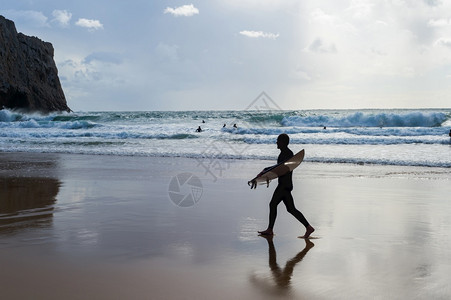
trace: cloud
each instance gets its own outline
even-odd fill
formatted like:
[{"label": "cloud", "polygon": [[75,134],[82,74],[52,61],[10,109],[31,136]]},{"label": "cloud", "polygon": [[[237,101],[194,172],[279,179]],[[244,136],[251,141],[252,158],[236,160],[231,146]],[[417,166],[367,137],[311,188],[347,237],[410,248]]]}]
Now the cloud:
[{"label": "cloud", "polygon": [[12,20],[16,23],[22,23],[34,27],[49,27],[48,19],[42,12],[30,10],[0,10],[0,14],[3,15],[7,18]]},{"label": "cloud", "polygon": [[307,50],[317,53],[337,53],[337,50],[335,44],[325,45],[321,39],[317,38],[307,47]]},{"label": "cloud", "polygon": [[306,72],[299,67],[294,70],[293,74],[292,74],[295,79],[305,80],[308,81],[312,80],[312,77]]},{"label": "cloud", "polygon": [[164,10],[164,14],[169,13],[177,17],[180,16],[184,16],[188,17],[192,16],[196,14],[199,14],[199,10],[192,4],[188,5],[184,5],[179,7],[174,8],[168,7]]},{"label": "cloud", "polygon": [[70,21],[72,17],[72,14],[69,12],[65,10],[54,10],[52,13],[52,14],[54,18],[52,21],[58,23],[60,26],[65,27],[69,26]]},{"label": "cloud", "polygon": [[424,3],[430,6],[437,6],[442,5],[442,1],[440,0],[424,0]]},{"label": "cloud", "polygon": [[65,78],[69,84],[73,85],[77,85],[81,82],[85,82],[88,83],[94,81],[99,81],[101,77],[99,72],[96,71],[95,67],[89,65],[84,62],[84,60],[80,60],[75,58],[71,58],[58,64],[58,68],[59,70],[60,76]]},{"label": "cloud", "polygon": [[279,37],[279,34],[269,33],[270,32],[256,31],[251,31],[245,30],[238,32],[242,35],[252,38],[264,38],[275,39]]},{"label": "cloud", "polygon": [[344,11],[348,11],[351,12],[353,17],[359,19],[365,19],[371,16],[372,11],[375,4],[371,3],[366,0],[352,0],[350,6]]},{"label": "cloud", "polygon": [[91,31],[96,30],[103,29],[103,24],[101,24],[99,20],[94,20],[82,18],[81,18],[74,24],[81,27],[87,28]]},{"label": "cloud", "polygon": [[446,47],[451,48],[451,39],[447,38],[443,38],[443,37],[439,39],[435,42],[435,45],[442,46]]},{"label": "cloud", "polygon": [[336,16],[334,16],[327,14],[322,10],[320,8],[313,10],[310,14],[310,18],[312,22],[318,23],[322,25],[326,24],[327,25],[335,25],[338,21]]},{"label": "cloud", "polygon": [[161,41],[155,49],[156,54],[163,60],[176,61],[179,59],[178,54],[178,48],[180,48],[176,45],[170,45],[163,43],[162,44]]},{"label": "cloud", "polygon": [[119,54],[110,52],[94,52],[85,57],[82,62],[83,64],[87,64],[95,62],[107,63],[112,64],[120,64],[123,62],[123,58]]},{"label": "cloud", "polygon": [[94,52],[83,58],[79,57],[70,57],[58,64],[58,70],[61,78],[64,78],[64,85],[73,89],[83,89],[83,87],[95,88],[116,86],[119,83],[123,81],[124,75],[124,68],[127,68],[123,63],[123,59],[120,54],[105,52]]},{"label": "cloud", "polygon": [[444,27],[450,25],[451,25],[451,19],[448,19],[443,18],[439,19],[432,19],[428,21],[428,26],[431,27]]}]

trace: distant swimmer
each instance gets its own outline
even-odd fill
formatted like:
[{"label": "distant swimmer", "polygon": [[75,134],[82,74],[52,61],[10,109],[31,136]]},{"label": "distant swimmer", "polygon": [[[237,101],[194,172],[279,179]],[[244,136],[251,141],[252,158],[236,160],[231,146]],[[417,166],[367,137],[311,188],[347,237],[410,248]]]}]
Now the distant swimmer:
[{"label": "distant swimmer", "polygon": [[196,132],[202,132],[202,130],[200,126],[198,126],[198,129],[197,127]]},{"label": "distant swimmer", "polygon": [[226,124],[224,124],[223,127],[224,129],[226,126]]},{"label": "distant swimmer", "polygon": [[451,137],[451,130],[450,128],[449,136]]},{"label": "distant swimmer", "polygon": [[202,123],[205,123],[204,119],[203,121],[202,119]]},{"label": "distant swimmer", "polygon": [[327,128],[328,127],[324,126],[323,129],[326,130]]},{"label": "distant swimmer", "polygon": [[235,125],[234,123],[233,128],[238,128],[236,124]]}]

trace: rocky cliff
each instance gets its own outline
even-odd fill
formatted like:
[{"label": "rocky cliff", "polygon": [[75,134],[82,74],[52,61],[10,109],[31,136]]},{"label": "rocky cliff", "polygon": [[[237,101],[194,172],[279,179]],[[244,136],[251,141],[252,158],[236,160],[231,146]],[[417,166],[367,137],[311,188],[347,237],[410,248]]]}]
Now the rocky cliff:
[{"label": "rocky cliff", "polygon": [[30,112],[35,111],[46,113],[56,111],[70,111],[65,98],[58,76],[58,72],[53,58],[54,54],[54,50],[51,43],[45,42],[36,37],[31,37],[18,33],[13,22],[0,15],[0,108],[19,109]]}]

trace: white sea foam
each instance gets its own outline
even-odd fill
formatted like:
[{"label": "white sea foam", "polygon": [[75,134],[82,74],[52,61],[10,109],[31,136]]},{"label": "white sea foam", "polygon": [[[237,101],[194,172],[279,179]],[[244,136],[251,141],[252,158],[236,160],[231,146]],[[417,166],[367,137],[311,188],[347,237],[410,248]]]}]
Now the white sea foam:
[{"label": "white sea foam", "polygon": [[282,125],[287,126],[312,126],[317,127],[322,126],[345,127],[432,127],[441,126],[448,118],[444,112],[424,112],[416,111],[414,112],[407,112],[397,113],[389,112],[369,113],[357,112],[346,115],[320,115],[298,116],[291,116],[287,117],[282,120]]},{"label": "white sea foam", "polygon": [[[274,159],[277,155],[275,141],[278,135],[284,132],[290,135],[292,149],[307,148],[306,160],[318,162],[337,162],[406,165],[451,167],[450,140],[448,136],[451,114],[451,110],[426,110],[422,111],[402,110],[340,111],[280,111],[272,112],[256,111],[164,112],[105,112],[41,115],[35,114],[29,115],[7,110],[0,110],[0,151],[53,152],[110,155],[173,156],[189,157],[198,159],[211,158],[250,159]],[[200,134],[194,131],[200,125],[203,130]],[[232,124],[237,124],[239,128],[234,128]]]}]

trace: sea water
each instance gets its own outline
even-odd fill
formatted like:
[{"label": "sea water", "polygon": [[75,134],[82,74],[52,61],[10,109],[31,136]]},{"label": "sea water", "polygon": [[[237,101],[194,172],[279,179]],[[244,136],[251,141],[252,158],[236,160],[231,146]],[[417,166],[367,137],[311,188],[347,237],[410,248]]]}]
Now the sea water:
[{"label": "sea water", "polygon": [[[284,111],[280,110],[208,111],[93,112],[80,112],[44,115],[23,113],[2,109],[0,113],[0,152],[45,152],[109,155],[169,157],[184,157],[200,159],[252,159],[275,160],[278,154],[275,142],[279,133],[287,133],[290,137],[290,148],[295,152],[305,148],[306,153],[305,160],[315,162],[439,167],[451,168],[451,141],[448,135],[451,127],[451,109],[405,110],[400,109],[384,110],[304,110]],[[200,125],[202,132],[195,132]]]}]

